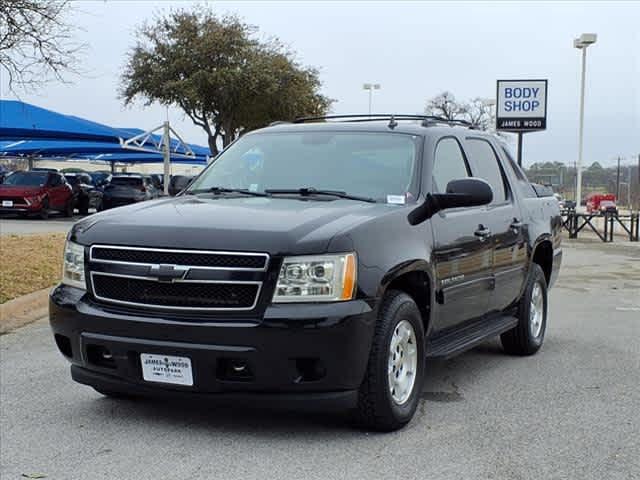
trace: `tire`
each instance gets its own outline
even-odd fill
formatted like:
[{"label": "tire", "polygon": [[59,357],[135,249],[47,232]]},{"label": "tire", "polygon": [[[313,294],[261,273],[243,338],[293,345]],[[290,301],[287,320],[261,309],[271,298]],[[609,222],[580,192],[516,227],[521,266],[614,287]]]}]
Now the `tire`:
[{"label": "tire", "polygon": [[44,199],[42,203],[42,208],[40,212],[39,213],[39,217],[44,220],[48,219],[49,215],[49,203],[48,199]]},{"label": "tire", "polygon": [[84,198],[80,199],[78,208],[81,215],[88,215],[89,207],[89,199],[87,198]]},{"label": "tire", "polygon": [[517,311],[518,324],[513,329],[501,334],[501,342],[506,353],[514,355],[526,356],[535,354],[543,344],[546,328],[548,311],[547,284],[543,269],[537,264],[533,263],[531,267],[524,293],[518,304]]},{"label": "tire", "polygon": [[73,201],[74,200],[70,199],[65,206],[64,215],[64,216],[69,218],[72,217],[73,217],[74,212],[74,208]]},{"label": "tire", "polygon": [[[358,403],[354,416],[356,424],[367,429],[382,431],[393,431],[401,428],[411,420],[417,408],[423,384],[425,361],[423,322],[419,309],[411,297],[401,291],[392,291],[386,294],[380,307],[366,372],[359,390]],[[399,373],[410,371],[414,370],[413,381],[410,387],[399,390],[390,387],[393,374],[397,379]],[[408,334],[407,324],[411,327],[413,335],[413,343],[400,343],[396,348],[392,348],[392,342],[396,343],[398,339],[398,332]],[[394,362],[393,358],[402,359],[405,363],[400,363],[399,369]],[[413,349],[415,353],[415,364],[411,362]],[[410,377],[406,375],[405,381]]]}]

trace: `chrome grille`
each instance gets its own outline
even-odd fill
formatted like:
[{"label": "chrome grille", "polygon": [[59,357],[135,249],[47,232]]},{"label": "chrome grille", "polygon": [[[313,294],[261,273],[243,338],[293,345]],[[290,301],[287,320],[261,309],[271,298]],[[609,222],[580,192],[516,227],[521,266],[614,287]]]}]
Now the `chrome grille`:
[{"label": "chrome grille", "polygon": [[252,270],[261,271],[266,270],[268,259],[268,254],[256,253],[222,252],[194,250],[161,249],[149,248],[93,245],[90,251],[90,261],[105,263],[145,264],[169,264],[194,267],[239,270]]},{"label": "chrome grille", "polygon": [[93,295],[97,301],[163,310],[209,310],[234,311],[251,310],[257,305],[269,260],[268,254],[189,250],[93,245],[89,253],[89,275]]}]

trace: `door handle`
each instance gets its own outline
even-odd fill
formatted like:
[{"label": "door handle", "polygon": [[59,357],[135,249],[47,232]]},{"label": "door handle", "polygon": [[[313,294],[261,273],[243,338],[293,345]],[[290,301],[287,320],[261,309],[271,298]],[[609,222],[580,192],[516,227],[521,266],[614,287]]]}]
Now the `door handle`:
[{"label": "door handle", "polygon": [[477,230],[475,230],[474,235],[480,239],[482,241],[489,237],[491,234],[491,230],[483,225],[479,225]]},{"label": "door handle", "polygon": [[510,226],[511,228],[516,230],[522,228],[524,225],[524,223],[520,221],[516,218],[514,218],[513,221]]}]

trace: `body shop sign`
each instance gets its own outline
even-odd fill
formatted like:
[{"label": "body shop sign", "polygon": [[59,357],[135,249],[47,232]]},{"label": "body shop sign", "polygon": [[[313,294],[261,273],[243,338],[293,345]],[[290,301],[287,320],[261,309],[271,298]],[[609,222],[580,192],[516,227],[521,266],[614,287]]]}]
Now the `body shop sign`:
[{"label": "body shop sign", "polygon": [[496,126],[497,130],[520,131],[533,131],[546,129],[547,84],[547,80],[497,80],[497,99]]}]

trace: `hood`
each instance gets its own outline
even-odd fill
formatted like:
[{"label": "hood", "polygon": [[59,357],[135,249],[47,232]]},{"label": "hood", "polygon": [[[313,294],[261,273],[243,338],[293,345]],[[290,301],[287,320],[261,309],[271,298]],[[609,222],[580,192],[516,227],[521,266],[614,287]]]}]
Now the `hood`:
[{"label": "hood", "polygon": [[30,186],[10,185],[0,184],[0,196],[30,196],[37,195],[43,192],[44,188],[39,186]]},{"label": "hood", "polygon": [[87,218],[73,226],[72,235],[78,243],[89,245],[98,243],[107,244],[174,248],[266,252],[272,255],[316,253],[325,252],[331,239],[337,234],[369,220],[402,208],[396,205],[374,204],[342,199],[325,201],[305,200],[277,197],[206,197],[182,196],[177,198],[149,201],[100,213]]}]

